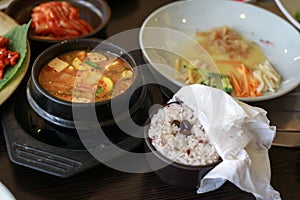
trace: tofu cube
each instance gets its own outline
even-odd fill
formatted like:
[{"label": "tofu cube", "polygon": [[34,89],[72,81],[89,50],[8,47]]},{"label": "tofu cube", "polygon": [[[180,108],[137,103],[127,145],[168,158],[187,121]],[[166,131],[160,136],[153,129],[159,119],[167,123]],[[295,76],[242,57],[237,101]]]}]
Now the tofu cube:
[{"label": "tofu cube", "polygon": [[55,70],[55,71],[60,72],[64,69],[70,65],[66,62],[56,57],[57,58],[55,58],[49,62],[48,66]]}]

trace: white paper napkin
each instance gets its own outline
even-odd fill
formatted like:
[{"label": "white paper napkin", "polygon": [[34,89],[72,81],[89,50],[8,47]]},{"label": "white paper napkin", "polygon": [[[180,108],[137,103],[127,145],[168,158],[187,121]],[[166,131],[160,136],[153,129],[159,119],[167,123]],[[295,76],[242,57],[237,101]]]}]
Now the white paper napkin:
[{"label": "white paper napkin", "polygon": [[209,137],[212,144],[215,145],[217,151],[223,161],[207,174],[201,181],[200,188],[198,188],[197,193],[205,193],[216,189],[220,187],[228,180],[244,191],[251,193],[258,199],[281,199],[279,192],[273,189],[270,183],[271,173],[268,152],[276,133],[276,127],[269,125],[269,121],[266,115],[266,111],[260,108],[250,106],[233,98],[222,90],[209,87],[202,85],[197,84],[183,87],[174,95],[170,102],[178,100],[182,101],[193,110],[198,117]]},{"label": "white paper napkin", "polygon": [[0,182],[0,199],[3,200],[15,200],[15,198],[10,191],[6,188],[4,184]]}]

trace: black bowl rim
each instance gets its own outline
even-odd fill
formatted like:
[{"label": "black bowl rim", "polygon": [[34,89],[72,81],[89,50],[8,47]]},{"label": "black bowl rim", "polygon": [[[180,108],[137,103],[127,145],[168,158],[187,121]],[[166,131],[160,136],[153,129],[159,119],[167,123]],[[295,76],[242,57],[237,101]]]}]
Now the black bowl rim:
[{"label": "black bowl rim", "polygon": [[[103,5],[106,12],[106,14],[101,16],[103,16],[103,18],[101,18],[102,22],[100,26],[96,27],[93,31],[87,34],[76,37],[77,38],[76,39],[87,38],[91,37],[96,34],[100,31],[105,28],[105,26],[109,23],[111,16],[111,9],[109,5],[106,0],[95,0],[98,2],[102,5]],[[55,39],[52,40],[48,39],[44,39],[33,37],[32,38],[29,34],[28,38],[35,41],[40,42],[51,44],[63,41],[66,39]],[[18,3],[24,1],[22,0],[13,0],[7,8],[5,12],[6,14],[10,15],[10,13],[13,7],[18,5]],[[56,1],[65,1],[63,0],[45,0],[45,2]],[[71,39],[67,39],[68,40],[70,40],[75,39],[75,38],[69,38]],[[28,23],[30,20],[29,18]]]},{"label": "black bowl rim", "polygon": [[[137,76],[142,76],[140,73],[136,63],[133,57],[124,49],[114,44],[102,39],[96,38],[76,38],[78,39],[65,40],[55,44],[49,47],[42,52],[35,60],[32,66],[31,73],[31,78],[32,82],[36,88],[42,95],[46,97],[50,100],[58,104],[62,105],[71,106],[84,107],[88,105],[101,105],[109,103],[112,101],[117,101],[130,90],[139,77]],[[82,42],[93,42],[104,43],[110,46],[119,50],[129,57],[134,65],[135,66],[131,66],[133,70],[134,70],[136,74],[134,77],[134,81],[132,85],[124,92],[117,96],[110,99],[98,102],[82,103],[67,101],[58,98],[52,95],[43,88],[39,83],[34,74],[37,64],[41,59],[50,52],[64,45],[75,43],[80,43]]]}]

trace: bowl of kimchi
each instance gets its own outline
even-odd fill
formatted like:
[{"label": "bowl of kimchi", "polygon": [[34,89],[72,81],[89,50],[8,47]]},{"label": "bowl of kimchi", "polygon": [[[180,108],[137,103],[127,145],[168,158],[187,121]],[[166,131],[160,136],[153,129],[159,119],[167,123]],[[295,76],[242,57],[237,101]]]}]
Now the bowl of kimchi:
[{"label": "bowl of kimchi", "polygon": [[137,115],[146,98],[146,89],[142,85],[143,78],[139,68],[137,68],[134,58],[122,48],[109,42],[103,40],[91,38],[82,38],[62,42],[53,45],[41,53],[33,63],[30,80],[28,82],[26,93],[29,104],[34,111],[41,117],[52,124],[61,127],[74,129],[79,128],[83,129],[101,126],[105,127],[113,125],[117,122],[124,122]]},{"label": "bowl of kimchi", "polygon": [[89,0],[85,1],[67,0],[60,1],[38,0],[31,0],[27,1],[17,0],[12,2],[6,10],[6,13],[16,20],[20,24],[31,22],[31,26],[28,35],[29,39],[36,42],[50,43],[51,44],[64,40],[80,38],[92,37],[102,33],[109,21],[111,13],[109,5],[103,0]]}]

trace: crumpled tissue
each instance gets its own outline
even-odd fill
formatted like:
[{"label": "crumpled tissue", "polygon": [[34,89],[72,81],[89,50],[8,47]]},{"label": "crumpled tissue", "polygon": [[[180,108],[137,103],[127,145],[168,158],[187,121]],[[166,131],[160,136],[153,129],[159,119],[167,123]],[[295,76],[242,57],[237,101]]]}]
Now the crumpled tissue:
[{"label": "crumpled tissue", "polygon": [[281,199],[279,192],[270,185],[271,173],[268,151],[276,134],[276,127],[269,125],[270,123],[266,115],[266,111],[257,107],[253,107],[233,98],[222,90],[197,84],[182,87],[173,97],[170,102],[180,100],[193,110],[198,117],[209,137],[211,144],[215,145],[216,149],[223,161],[210,171],[201,181],[200,186],[197,191],[198,194],[215,190],[219,188],[228,180],[242,190],[253,194],[256,199]]}]

